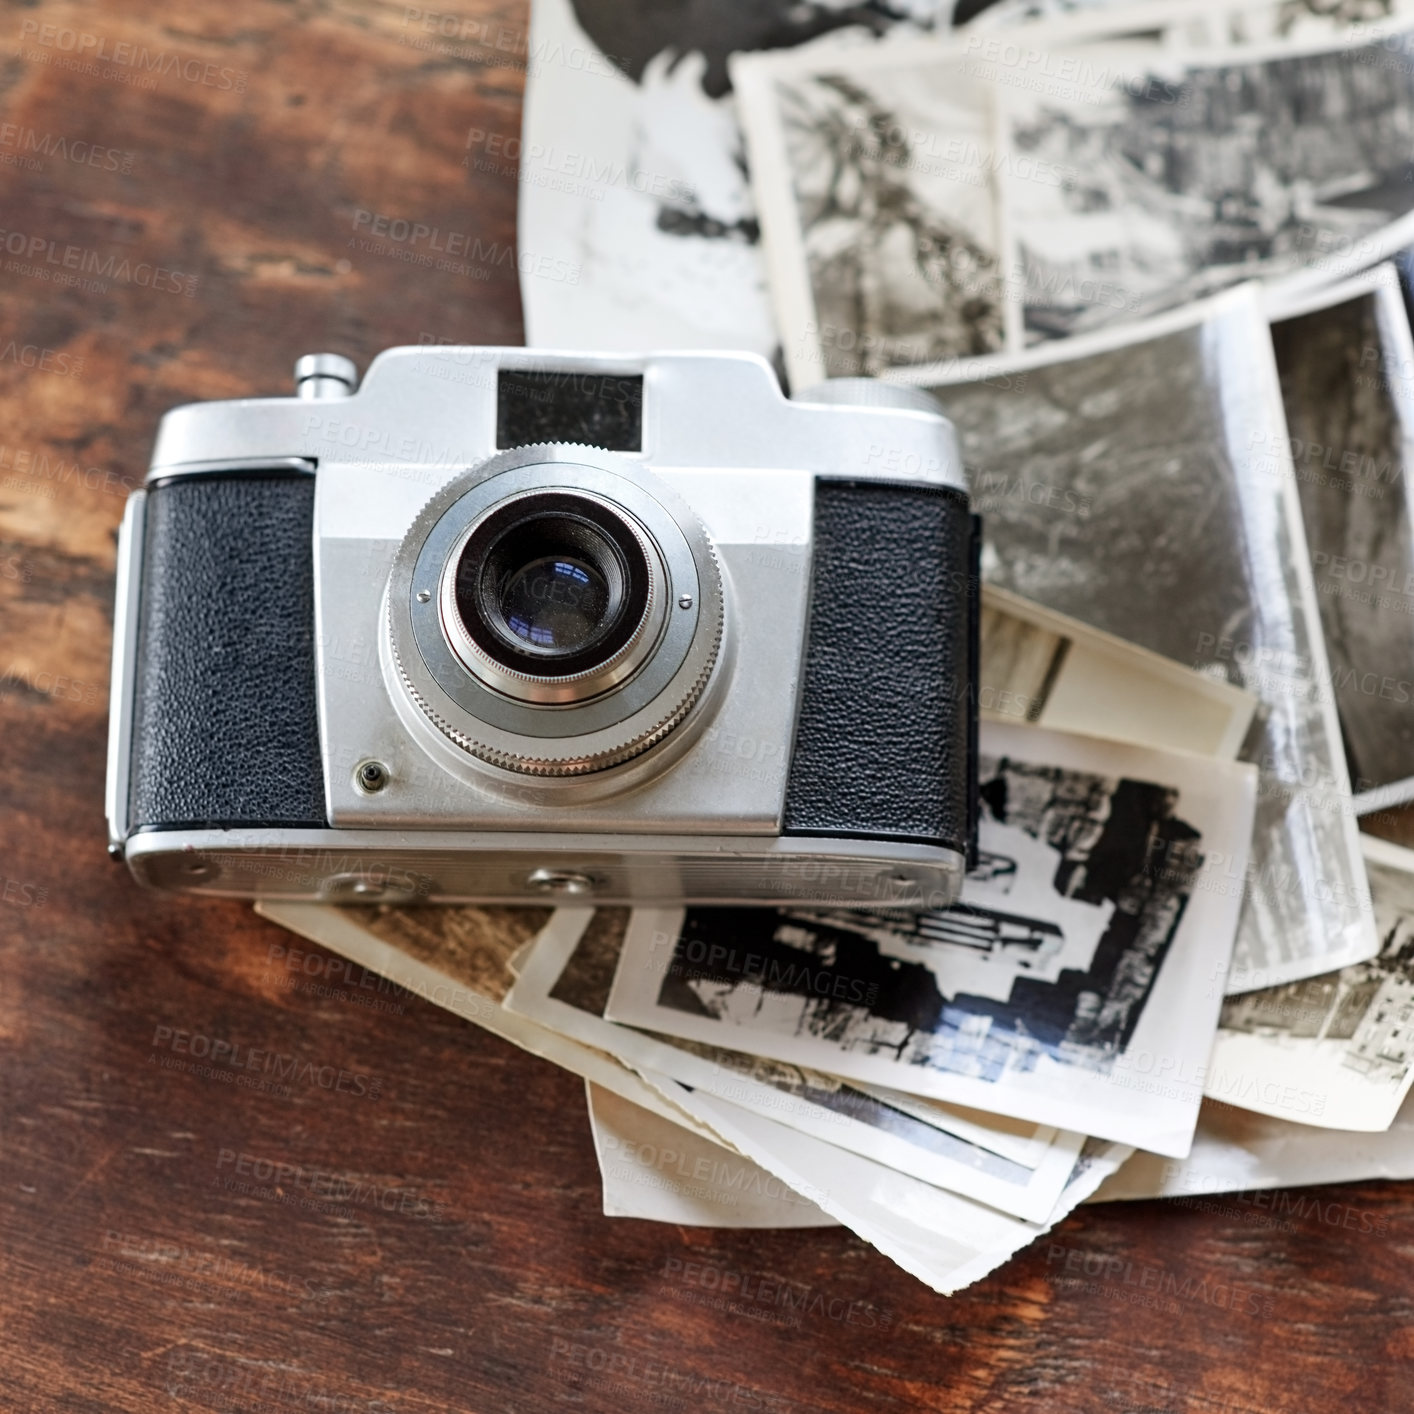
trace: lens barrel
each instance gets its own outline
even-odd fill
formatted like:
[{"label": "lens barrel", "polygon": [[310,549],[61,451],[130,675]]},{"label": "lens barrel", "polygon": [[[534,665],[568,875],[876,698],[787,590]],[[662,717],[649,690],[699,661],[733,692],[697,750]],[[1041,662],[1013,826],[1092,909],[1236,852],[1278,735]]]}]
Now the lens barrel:
[{"label": "lens barrel", "polygon": [[582,703],[623,683],[651,652],[664,615],[665,570],[648,534],[626,510],[601,497],[569,487],[523,491],[494,506],[472,525],[442,575],[442,619],[448,644],[465,667],[493,689],[522,702],[545,704]]},{"label": "lens barrel", "polygon": [[401,719],[449,770],[475,780],[482,767],[566,782],[629,762],[674,734],[703,696],[723,645],[724,589],[711,542],[689,506],[646,468],[600,449],[574,444],[543,444],[501,452],[446,483],[431,497],[402,540],[387,587],[387,668]]},{"label": "lens barrel", "polygon": [[583,494],[557,490],[523,495],[501,505],[476,526],[462,549],[455,568],[454,599],[461,626],[482,652],[502,667],[533,677],[564,678],[604,666],[620,652],[640,627],[653,587],[653,574],[641,536],[618,511]]}]

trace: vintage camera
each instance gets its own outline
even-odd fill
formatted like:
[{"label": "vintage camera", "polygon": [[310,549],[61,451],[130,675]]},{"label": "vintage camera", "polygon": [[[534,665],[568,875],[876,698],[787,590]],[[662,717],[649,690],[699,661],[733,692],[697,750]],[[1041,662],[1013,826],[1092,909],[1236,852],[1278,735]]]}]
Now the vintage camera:
[{"label": "vintage camera", "polygon": [[145,486],[131,497],[120,533],[107,808],[112,849],[144,883],[204,893],[338,901],[817,903],[924,908],[954,900],[975,833],[976,533],[954,431],[926,393],[864,380],[837,380],[788,400],[764,360],[737,354],[573,355],[513,349],[425,346],[384,351],[358,388],[355,366],[335,354],[308,355],[296,364],[296,396],[184,405],[163,418]]}]

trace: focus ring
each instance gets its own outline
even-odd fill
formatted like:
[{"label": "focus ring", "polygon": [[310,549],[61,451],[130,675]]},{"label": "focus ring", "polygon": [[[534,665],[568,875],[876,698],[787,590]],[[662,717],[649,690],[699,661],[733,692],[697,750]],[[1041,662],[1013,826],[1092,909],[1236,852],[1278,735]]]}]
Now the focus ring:
[{"label": "focus ring", "polygon": [[674,710],[652,727],[617,747],[578,757],[532,756],[500,750],[452,725],[429,704],[408,676],[394,639],[394,655],[405,689],[427,718],[447,739],[467,753],[498,768],[540,777],[573,777],[607,769],[632,759],[663,739],[683,720],[700,698],[710,677],[720,649],[722,622],[719,602],[709,661]]},{"label": "focus ring", "polygon": [[[581,777],[628,762],[666,739],[698,705],[715,671],[726,634],[723,582],[714,549],[699,520],[677,493],[644,468],[598,449],[572,444],[551,444],[509,449],[468,470],[432,496],[409,528],[395,557],[387,594],[386,681],[411,709],[404,719],[436,757],[451,745],[462,760],[545,780]],[[493,507],[542,492],[603,499],[645,541],[663,575],[644,642],[654,645],[628,675],[581,701],[523,699],[509,681],[494,689],[458,654],[442,619],[442,573],[474,524]]]}]

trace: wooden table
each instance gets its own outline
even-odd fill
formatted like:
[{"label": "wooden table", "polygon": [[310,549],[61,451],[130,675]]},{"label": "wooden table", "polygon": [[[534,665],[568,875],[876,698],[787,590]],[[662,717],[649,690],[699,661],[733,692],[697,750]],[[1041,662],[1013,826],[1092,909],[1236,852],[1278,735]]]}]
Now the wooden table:
[{"label": "wooden table", "polygon": [[[513,260],[471,273],[425,269],[355,243],[374,214],[512,243],[517,179],[463,165],[468,130],[518,133],[526,11],[516,0],[462,0],[455,53],[418,49],[404,8],[375,2],[56,1],[4,9],[0,110],[0,783],[0,1410],[294,1410],[360,1412],[710,1409],[1056,1411],[1378,1411],[1414,1408],[1400,1361],[1414,1354],[1414,1188],[1378,1183],[1328,1191],[1385,1233],[1301,1220],[1290,1233],[1161,1203],[1087,1209],[964,1296],[940,1299],[843,1231],[737,1234],[603,1219],[580,1082],[414,999],[399,1014],[367,1006],[338,984],[301,990],[275,951],[287,937],[243,906],[145,894],[106,856],[102,804],[115,527],[163,410],[189,400],[284,392],[296,354],[332,348],[365,363],[382,346],[431,340],[517,343],[521,336]],[[378,1080],[379,1097],[313,1085],[282,1099],[162,1067],[158,1027],[298,1054]],[[704,1308],[677,1275],[685,1258],[825,1296],[795,1329]],[[1196,1296],[1163,1311],[1144,1304],[1149,1269],[1258,1291],[1255,1311]],[[1121,1257],[1133,1276],[1090,1293],[1065,1287],[1066,1251]],[[358,1178],[370,1195],[336,1206],[310,1197],[316,1173]]]}]

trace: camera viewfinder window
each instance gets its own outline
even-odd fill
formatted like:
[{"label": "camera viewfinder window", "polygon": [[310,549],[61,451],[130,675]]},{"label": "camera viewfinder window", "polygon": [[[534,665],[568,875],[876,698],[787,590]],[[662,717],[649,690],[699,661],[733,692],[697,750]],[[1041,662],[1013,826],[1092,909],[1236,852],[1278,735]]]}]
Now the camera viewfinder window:
[{"label": "camera viewfinder window", "polygon": [[643,381],[641,376],[560,371],[501,370],[498,385],[497,447],[502,449],[536,443],[558,441],[586,443],[614,451],[641,451]]}]

